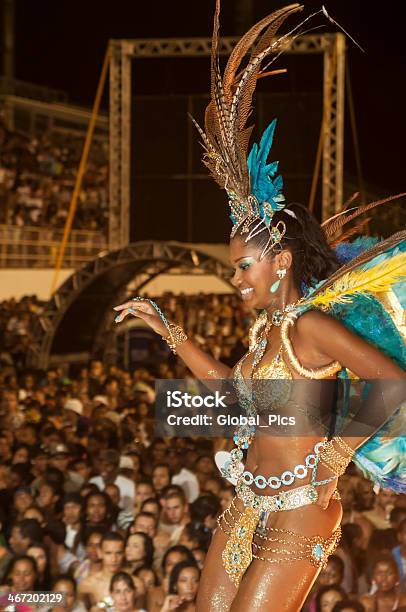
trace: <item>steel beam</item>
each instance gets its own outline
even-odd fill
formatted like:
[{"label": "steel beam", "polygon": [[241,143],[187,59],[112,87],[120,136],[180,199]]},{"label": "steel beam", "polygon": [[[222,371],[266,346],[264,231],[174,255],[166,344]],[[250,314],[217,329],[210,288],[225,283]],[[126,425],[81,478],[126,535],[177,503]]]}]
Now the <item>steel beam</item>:
[{"label": "steel beam", "polygon": [[[174,57],[196,57],[209,56],[211,52],[211,38],[168,39],[125,39],[111,41],[114,51],[111,55],[110,86],[110,189],[109,244],[111,249],[122,248],[129,243],[130,213],[131,125],[131,96],[132,58]],[[345,39],[341,33],[335,34],[310,34],[290,40],[286,52],[292,54],[324,54],[323,113],[325,117],[323,135],[322,206],[322,215],[323,219],[336,212],[342,204],[343,194],[344,97]],[[219,55],[229,55],[240,38],[234,37],[225,37],[219,41]]]}]

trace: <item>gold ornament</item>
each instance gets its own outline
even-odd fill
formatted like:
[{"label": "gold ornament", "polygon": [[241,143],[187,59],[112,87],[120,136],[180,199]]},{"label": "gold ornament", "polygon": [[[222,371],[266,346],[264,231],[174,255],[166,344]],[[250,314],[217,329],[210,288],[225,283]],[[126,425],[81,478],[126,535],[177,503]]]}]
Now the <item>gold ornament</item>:
[{"label": "gold ornament", "polygon": [[293,324],[296,317],[288,314],[284,319],[281,325],[281,335],[282,345],[291,366],[297,373],[306,378],[313,379],[323,379],[333,375],[342,369],[342,366],[337,360],[323,367],[312,369],[305,368],[300,363],[294,352],[292,344],[289,338],[288,331],[289,326]]},{"label": "gold ornament", "polygon": [[174,354],[176,354],[176,347],[186,341],[188,337],[181,326],[173,323],[169,323],[167,328],[169,333],[167,337],[162,336],[169,346]]}]

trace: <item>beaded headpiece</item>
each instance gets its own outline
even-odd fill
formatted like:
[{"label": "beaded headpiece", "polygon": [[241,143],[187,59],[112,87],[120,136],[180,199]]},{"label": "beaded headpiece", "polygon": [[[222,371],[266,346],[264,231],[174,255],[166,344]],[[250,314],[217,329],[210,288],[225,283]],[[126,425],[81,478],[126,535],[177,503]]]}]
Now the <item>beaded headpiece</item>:
[{"label": "beaded headpiece", "polygon": [[[272,226],[274,212],[284,209],[283,178],[277,174],[278,162],[266,163],[272,145],[276,124],[276,119],[266,129],[259,144],[254,144],[247,157],[250,137],[254,126],[245,126],[252,111],[252,100],[258,77],[274,73],[265,71],[284,49],[297,28],[282,36],[276,37],[277,32],[288,16],[303,9],[299,4],[293,4],[272,13],[253,26],[240,40],[232,51],[222,76],[220,71],[218,52],[220,0],[216,0],[211,57],[211,100],[206,109],[204,131],[192,118],[203,140],[204,153],[203,161],[216,181],[228,194],[232,224],[231,238],[238,232],[246,235],[245,242],[263,231],[268,231],[269,237],[261,254],[261,259],[280,241],[287,230],[283,220]],[[251,48],[251,53],[245,68],[240,68],[242,61]],[[293,211],[285,211],[294,216]],[[263,66],[265,59],[270,60]],[[276,57],[269,59],[270,54]]]}]

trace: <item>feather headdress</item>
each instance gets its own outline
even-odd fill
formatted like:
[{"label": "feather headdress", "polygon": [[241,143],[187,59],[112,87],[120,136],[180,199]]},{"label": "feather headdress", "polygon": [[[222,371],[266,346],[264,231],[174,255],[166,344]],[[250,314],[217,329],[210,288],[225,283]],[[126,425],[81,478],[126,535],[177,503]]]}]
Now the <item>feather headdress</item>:
[{"label": "feather headdress", "polygon": [[[246,241],[266,228],[269,233],[269,239],[261,257],[280,241],[286,229],[282,221],[274,228],[271,222],[273,214],[284,207],[283,184],[282,177],[277,176],[277,162],[267,164],[267,158],[272,144],[276,123],[275,119],[264,133],[259,145],[254,145],[247,159],[249,141],[254,126],[246,126],[252,111],[252,100],[257,80],[273,60],[263,67],[263,61],[271,55],[279,56],[301,23],[285,35],[277,37],[277,32],[286,19],[304,8],[298,4],[293,4],[272,13],[253,26],[238,42],[230,56],[222,77],[219,66],[218,51],[220,0],[216,0],[216,7],[212,40],[211,67],[211,100],[206,109],[204,130],[192,119],[200,133],[204,150],[203,161],[218,184],[227,191],[231,212],[230,217],[233,223],[232,236],[241,228],[241,233],[248,233]],[[251,48],[251,52],[247,65],[240,69],[242,61]]]}]

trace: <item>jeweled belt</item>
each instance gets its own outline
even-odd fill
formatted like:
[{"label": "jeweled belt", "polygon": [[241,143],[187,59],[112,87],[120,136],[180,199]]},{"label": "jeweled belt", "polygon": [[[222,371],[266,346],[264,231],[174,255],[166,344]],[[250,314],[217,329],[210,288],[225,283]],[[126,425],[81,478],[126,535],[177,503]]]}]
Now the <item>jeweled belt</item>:
[{"label": "jeweled belt", "polygon": [[240,479],[236,486],[236,496],[241,499],[246,507],[250,507],[267,513],[293,509],[316,502],[318,498],[318,493],[316,487],[310,484],[299,487],[271,496],[255,494],[248,485],[247,485]]}]

